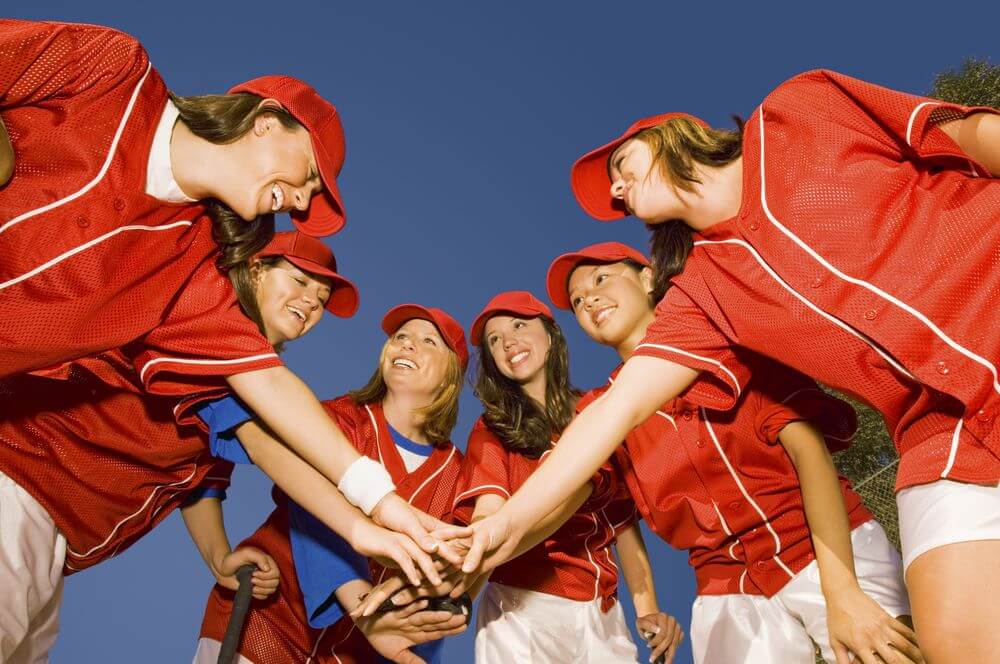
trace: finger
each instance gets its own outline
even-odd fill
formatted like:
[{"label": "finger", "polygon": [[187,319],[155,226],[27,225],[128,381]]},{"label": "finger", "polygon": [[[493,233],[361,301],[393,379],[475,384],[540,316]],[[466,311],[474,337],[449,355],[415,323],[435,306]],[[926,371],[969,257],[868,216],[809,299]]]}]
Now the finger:
[{"label": "finger", "polygon": [[463,539],[473,536],[473,529],[467,526],[451,525],[445,525],[432,531],[431,534],[434,538],[441,540]]},{"label": "finger", "polygon": [[653,648],[649,659],[653,662],[656,662],[666,651],[670,647],[670,643],[665,640],[654,648]]},{"label": "finger", "polygon": [[675,658],[678,648],[676,645],[672,645],[667,648],[664,654],[662,662],[665,664],[672,664]]},{"label": "finger", "polygon": [[398,564],[400,569],[408,580],[413,585],[420,585],[421,577],[415,565],[409,551],[405,545],[401,545],[397,548],[394,548],[391,554],[392,559]]},{"label": "finger", "polygon": [[458,552],[455,548],[445,541],[439,541],[439,545],[437,551],[437,555],[445,560],[451,565],[457,567],[461,566],[464,560],[464,556]]},{"label": "finger", "polygon": [[349,613],[352,619],[370,615],[367,611],[370,607],[374,607],[373,611],[382,605],[385,600],[389,598],[390,588],[383,588],[384,584],[376,588],[365,596],[357,607]]},{"label": "finger", "polygon": [[453,587],[449,593],[449,597],[454,598],[460,597],[466,593],[467,588],[472,585],[468,582],[470,577],[462,575]]},{"label": "finger", "polygon": [[395,655],[392,659],[392,661],[398,664],[427,664],[425,660],[414,654],[408,648]]},{"label": "finger", "polygon": [[460,634],[466,630],[466,626],[464,624],[460,627],[446,630],[440,630],[428,632],[424,632],[418,637],[422,643],[441,639]]},{"label": "finger", "polygon": [[[399,540],[402,545],[419,566],[424,575],[432,585],[437,585],[441,583],[440,573],[435,568],[434,560],[411,541],[404,537]],[[419,577],[413,585],[420,585]]]},{"label": "finger", "polygon": [[448,621],[455,615],[448,611],[439,611],[425,610],[410,616],[409,623],[414,626],[422,628],[428,626],[434,626]]},{"label": "finger", "polygon": [[409,620],[417,613],[425,609],[428,604],[427,600],[419,600],[397,610],[391,613],[399,620]]},{"label": "finger", "polygon": [[876,647],[877,655],[887,664],[912,664],[912,660],[906,657],[887,642],[879,642]]},{"label": "finger", "polygon": [[910,661],[919,664],[923,664],[924,660],[922,653],[917,645],[913,643],[902,635],[897,634],[890,637],[890,642],[894,648],[900,652],[906,659],[903,661]]},{"label": "finger", "polygon": [[831,642],[830,644],[835,656],[836,664],[852,664],[848,650],[840,642]]},{"label": "finger", "polygon": [[488,536],[481,531],[476,531],[473,536],[472,544],[465,557],[462,567],[462,571],[468,574],[477,570],[480,565],[488,543]]},{"label": "finger", "polygon": [[889,624],[892,630],[901,635],[910,642],[915,645],[918,645],[917,637],[913,629],[912,629],[905,623],[898,619],[892,619]]},{"label": "finger", "polygon": [[279,584],[278,580],[264,580],[260,581],[253,581],[253,590],[265,590],[269,592],[273,592],[277,588]]}]

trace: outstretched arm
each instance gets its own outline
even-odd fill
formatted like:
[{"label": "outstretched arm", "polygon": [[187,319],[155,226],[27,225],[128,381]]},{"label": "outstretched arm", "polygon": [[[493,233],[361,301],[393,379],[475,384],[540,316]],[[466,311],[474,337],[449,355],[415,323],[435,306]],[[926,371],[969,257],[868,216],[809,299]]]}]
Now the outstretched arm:
[{"label": "outstretched arm", "polygon": [[822,590],[827,603],[827,615],[831,645],[839,662],[849,662],[849,651],[864,662],[888,661],[923,662],[913,631],[893,616],[889,615],[861,589],[856,576],[849,521],[835,468],[821,433],[804,421],[796,421],[785,426],[778,436],[798,474],[807,522],[810,530],[819,570]]},{"label": "outstretched arm", "polygon": [[[462,570],[470,573],[482,565],[484,571],[492,569],[511,557],[523,537],[539,520],[568,498],[576,488],[584,484],[633,429],[654,413],[659,406],[677,396],[692,383],[698,375],[697,371],[663,359],[636,355],[627,361],[610,389],[575,418],[561,438],[549,459],[536,470],[499,512],[473,525],[473,543]],[[483,555],[492,551],[484,561]]]}]

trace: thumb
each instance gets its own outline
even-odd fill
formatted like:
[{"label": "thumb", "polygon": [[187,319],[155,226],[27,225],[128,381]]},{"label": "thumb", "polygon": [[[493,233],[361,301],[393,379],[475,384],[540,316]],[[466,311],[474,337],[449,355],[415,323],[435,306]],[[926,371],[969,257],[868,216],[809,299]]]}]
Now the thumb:
[{"label": "thumb", "polygon": [[234,570],[243,565],[248,563],[253,564],[259,569],[263,571],[270,571],[271,567],[271,558],[261,550],[253,547],[240,547],[235,550],[232,557],[237,561]]}]

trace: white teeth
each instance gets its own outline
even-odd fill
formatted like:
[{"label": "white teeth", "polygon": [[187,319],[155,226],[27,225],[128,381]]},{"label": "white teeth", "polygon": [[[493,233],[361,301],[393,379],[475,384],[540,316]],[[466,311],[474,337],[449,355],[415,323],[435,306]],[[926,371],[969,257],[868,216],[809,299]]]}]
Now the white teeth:
[{"label": "white teeth", "polygon": [[611,306],[613,307],[608,307],[598,312],[595,318],[595,323],[599,325],[616,310],[617,306]]},{"label": "white teeth", "polygon": [[286,309],[293,313],[295,315],[303,322],[305,322],[307,317],[303,312],[295,308],[290,306],[286,306]]},{"label": "white teeth", "polygon": [[403,358],[398,358],[393,361],[393,366],[397,366],[415,370],[417,369],[417,365],[409,359]]},{"label": "white teeth", "polygon": [[279,185],[276,182],[272,187],[271,191],[272,197],[272,211],[275,212],[279,211],[282,207],[284,203],[284,195]]},{"label": "white teeth", "polygon": [[529,351],[523,351],[510,358],[509,362],[512,366],[518,364],[527,358]]}]

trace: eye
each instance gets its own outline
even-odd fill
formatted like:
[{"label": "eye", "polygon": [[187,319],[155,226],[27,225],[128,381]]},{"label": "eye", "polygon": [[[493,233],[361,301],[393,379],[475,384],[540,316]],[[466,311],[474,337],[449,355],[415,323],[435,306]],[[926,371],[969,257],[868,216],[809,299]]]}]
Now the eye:
[{"label": "eye", "polygon": [[496,335],[492,335],[487,338],[487,343],[489,346],[493,346],[499,339],[500,338]]},{"label": "eye", "polygon": [[580,305],[582,301],[582,297],[578,296],[574,297],[571,301],[571,307],[575,310]]},{"label": "eye", "polygon": [[515,321],[514,326],[515,329],[519,329],[525,327],[526,323],[523,321],[518,320],[520,321]]},{"label": "eye", "polygon": [[407,335],[404,333],[397,333],[396,337],[394,337],[398,340],[403,340],[407,338]]},{"label": "eye", "polygon": [[608,275],[604,274],[598,274],[595,279],[595,282],[598,284],[602,283],[603,281]]},{"label": "eye", "polygon": [[424,340],[426,344],[427,343],[433,346],[437,346],[438,345],[436,340],[435,339],[430,337],[426,337]]}]

